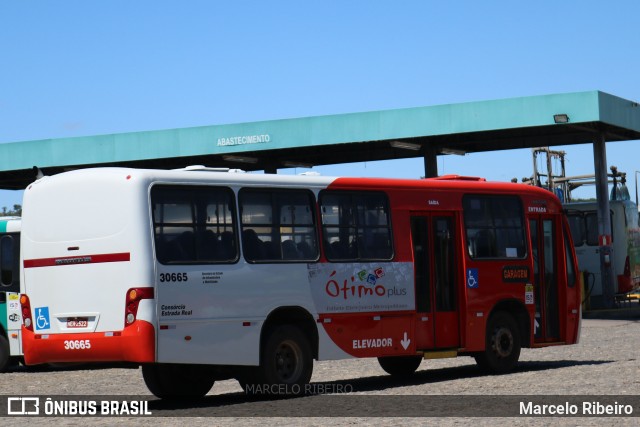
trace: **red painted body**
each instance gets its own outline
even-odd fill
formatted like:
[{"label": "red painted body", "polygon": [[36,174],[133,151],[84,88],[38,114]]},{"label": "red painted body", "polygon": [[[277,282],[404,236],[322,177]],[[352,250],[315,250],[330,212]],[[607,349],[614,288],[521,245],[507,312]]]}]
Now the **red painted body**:
[{"label": "red painted body", "polygon": [[[407,355],[442,349],[455,349],[461,353],[479,352],[485,349],[486,322],[494,309],[500,302],[513,302],[525,308],[530,327],[529,340],[522,344],[526,347],[539,347],[561,343],[568,344],[577,342],[579,334],[580,310],[580,286],[575,283],[568,287],[566,276],[566,261],[562,255],[557,257],[558,282],[557,307],[558,335],[551,338],[535,337],[536,320],[534,304],[525,304],[526,285],[534,282],[534,263],[529,221],[546,219],[552,222],[556,232],[553,243],[561,255],[567,250],[576,266],[574,248],[563,237],[568,231],[560,202],[553,194],[537,188],[511,183],[489,183],[474,179],[461,179],[452,177],[445,179],[403,180],[339,178],[330,186],[330,190],[384,191],[389,196],[394,237],[395,262],[414,262],[412,247],[410,221],[412,216],[450,217],[455,228],[456,256],[456,292],[455,311],[447,312],[427,311],[339,314],[321,314],[319,322],[335,343],[344,351],[355,357],[372,357],[392,355]],[[466,248],[462,201],[463,196],[470,194],[495,195],[519,195],[522,201],[527,229],[527,257],[515,259],[475,260],[468,255]],[[466,269],[477,269],[481,285],[476,289],[465,286]],[[400,344],[406,333],[411,343],[405,348]],[[519,282],[511,282],[512,277],[519,278]]]},{"label": "red painted body", "polygon": [[[25,360],[26,365],[45,363],[66,362],[85,362],[89,360],[106,362],[111,361],[147,363],[155,361],[155,329],[149,322],[138,320],[120,332],[112,332],[112,337],[103,332],[93,333],[39,334],[37,335],[23,326],[22,331]],[[91,348],[85,348],[87,340]],[[79,348],[80,342],[84,343],[83,348]]]}]

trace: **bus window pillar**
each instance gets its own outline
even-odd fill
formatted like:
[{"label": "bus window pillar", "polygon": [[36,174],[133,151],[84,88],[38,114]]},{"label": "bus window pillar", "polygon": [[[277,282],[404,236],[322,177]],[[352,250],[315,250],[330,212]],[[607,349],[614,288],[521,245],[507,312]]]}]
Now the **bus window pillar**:
[{"label": "bus window pillar", "polygon": [[611,238],[612,234],[612,230],[608,192],[607,160],[606,157],[606,143],[604,134],[599,134],[593,143],[594,161],[596,184],[596,195],[598,203],[598,227],[602,286],[603,304],[604,308],[613,308],[615,304],[614,299],[614,293],[615,275],[613,267],[614,263],[614,256]]}]

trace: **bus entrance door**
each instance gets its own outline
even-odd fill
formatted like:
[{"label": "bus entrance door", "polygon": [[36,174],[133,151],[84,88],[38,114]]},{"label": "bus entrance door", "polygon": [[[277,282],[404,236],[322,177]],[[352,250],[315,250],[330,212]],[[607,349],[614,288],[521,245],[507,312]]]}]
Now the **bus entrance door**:
[{"label": "bus entrance door", "polygon": [[455,267],[458,249],[454,214],[441,213],[435,214],[423,213],[415,214],[411,218],[411,233],[414,263],[414,271],[416,295],[416,346],[418,350],[457,348],[459,344],[459,329],[456,286],[457,280]]},{"label": "bus entrance door", "polygon": [[562,253],[559,249],[558,229],[555,218],[540,216],[529,217],[534,265],[534,291],[535,309],[534,342],[548,342],[559,341],[559,312],[558,291],[559,281],[564,277],[559,271],[558,256]]}]

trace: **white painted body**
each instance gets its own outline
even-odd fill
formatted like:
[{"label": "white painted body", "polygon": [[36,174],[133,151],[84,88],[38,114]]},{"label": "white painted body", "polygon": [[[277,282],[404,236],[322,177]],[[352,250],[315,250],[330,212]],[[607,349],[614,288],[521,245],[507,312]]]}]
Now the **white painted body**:
[{"label": "white painted body", "polygon": [[[23,254],[25,259],[32,260],[99,254],[130,253],[130,262],[112,262],[31,268],[25,269],[25,289],[34,312],[35,334],[80,333],[97,333],[122,330],[124,326],[126,291],[131,288],[154,286],[155,298],[140,301],[137,319],[149,322],[156,330],[157,362],[258,365],[261,327],[268,314],[277,308],[291,306],[301,307],[316,319],[318,314],[310,289],[308,264],[249,264],[241,257],[237,263],[206,265],[163,265],[155,260],[152,218],[149,203],[151,186],[161,183],[229,186],[236,195],[240,187],[261,186],[311,189],[316,194],[331,182],[332,178],[312,176],[304,177],[270,176],[206,171],[159,171],[108,168],[92,170],[82,170],[44,178],[30,185],[25,192],[23,212]],[[319,338],[319,360],[350,357],[334,344],[322,328],[318,328]],[[167,273],[186,273],[188,281],[160,283],[159,276]],[[50,320],[48,327],[40,329],[35,321],[39,308],[48,308]],[[89,317],[87,328],[67,328],[67,318]],[[213,274],[220,277],[215,284],[204,284],[203,277]]]}]

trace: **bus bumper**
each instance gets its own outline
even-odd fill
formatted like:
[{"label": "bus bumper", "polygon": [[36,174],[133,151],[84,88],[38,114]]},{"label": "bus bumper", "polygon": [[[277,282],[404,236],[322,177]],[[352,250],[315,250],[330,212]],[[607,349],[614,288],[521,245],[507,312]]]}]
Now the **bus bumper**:
[{"label": "bus bumper", "polygon": [[47,334],[36,334],[22,326],[22,338],[25,364],[32,365],[46,363],[77,362],[134,362],[143,363],[155,361],[155,329],[149,322],[137,320],[122,331],[110,332]]}]

